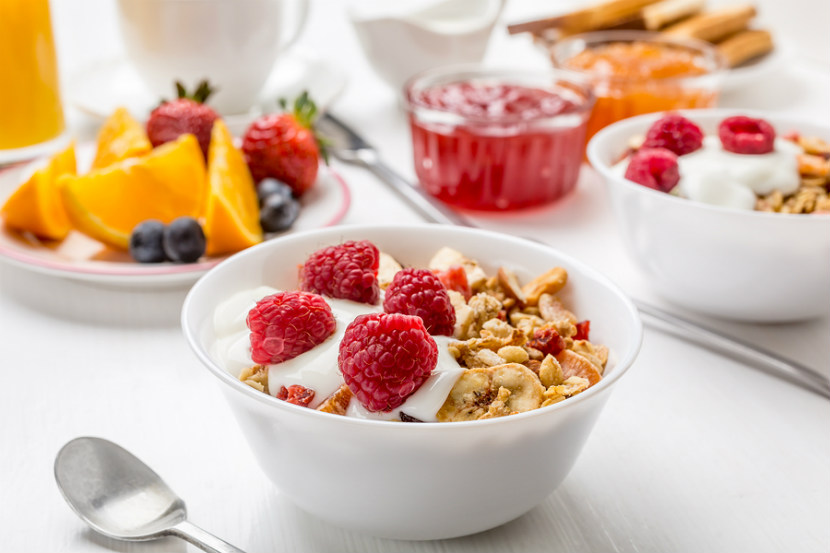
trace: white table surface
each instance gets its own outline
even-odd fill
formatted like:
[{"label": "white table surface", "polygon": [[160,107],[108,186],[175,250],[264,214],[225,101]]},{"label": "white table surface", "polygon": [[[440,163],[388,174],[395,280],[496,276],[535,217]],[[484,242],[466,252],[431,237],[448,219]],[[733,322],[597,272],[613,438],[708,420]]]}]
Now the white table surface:
[{"label": "white table surface", "polygon": [[[126,446],[153,467],[187,501],[191,520],[247,551],[357,552],[706,551],[778,551],[825,552],[830,550],[830,402],[733,361],[648,329],[638,361],[616,390],[570,476],[544,503],[516,521],[476,536],[436,542],[397,542],[350,533],[315,519],[293,506],[260,472],[214,382],[190,352],[178,327],[178,312],[186,290],[123,291],[45,276],[2,264],[0,268],[0,354],[5,385],[0,386],[0,550],[12,552],[181,551],[193,549],[176,540],[131,545],[96,536],[70,511],[55,486],[52,470],[53,457],[65,442],[82,434],[105,437]],[[476,219],[481,226],[542,239],[607,273],[633,296],[661,305],[623,252],[600,181],[586,167],[576,193],[553,207],[519,215]],[[349,84],[333,109],[379,146],[389,163],[411,177],[409,136],[394,95],[372,74],[345,19],[339,0],[317,0],[300,45],[332,59],[349,71]],[[795,57],[749,89],[724,95],[723,106],[776,109],[830,121],[830,76],[825,67]],[[53,2],[55,25],[64,77],[92,60],[120,53],[111,2]],[[789,325],[750,325],[698,319],[830,374],[830,306],[821,320]],[[350,184],[354,202],[344,223],[416,222],[420,219],[362,170],[333,163]],[[526,41],[498,31],[486,61],[538,66],[543,63]],[[70,110],[70,120],[81,137],[89,137],[95,124]],[[519,14],[515,4],[508,6],[508,16]]]}]

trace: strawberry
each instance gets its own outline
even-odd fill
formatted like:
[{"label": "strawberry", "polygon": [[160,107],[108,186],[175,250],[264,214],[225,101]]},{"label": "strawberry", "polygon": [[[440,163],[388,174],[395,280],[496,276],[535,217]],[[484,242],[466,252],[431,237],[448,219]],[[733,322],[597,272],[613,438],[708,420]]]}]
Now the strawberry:
[{"label": "strawberry", "polygon": [[[320,156],[325,154],[321,148],[321,144],[311,128],[318,108],[304,91],[295,101],[291,111],[264,115],[253,122],[247,130],[243,138],[242,149],[254,180],[259,182],[266,178],[275,178],[289,185],[292,189],[295,196],[299,197],[313,185],[317,176]],[[284,110],[287,110],[286,102],[282,99],[281,104]]]},{"label": "strawberry", "polygon": [[220,117],[212,108],[204,104],[213,91],[207,81],[201,81],[192,96],[188,94],[182,83],[176,81],[177,99],[170,101],[163,100],[161,104],[152,111],[146,125],[147,134],[151,144],[155,147],[161,144],[175,140],[181,135],[189,133],[195,135],[206,160],[214,121]]}]

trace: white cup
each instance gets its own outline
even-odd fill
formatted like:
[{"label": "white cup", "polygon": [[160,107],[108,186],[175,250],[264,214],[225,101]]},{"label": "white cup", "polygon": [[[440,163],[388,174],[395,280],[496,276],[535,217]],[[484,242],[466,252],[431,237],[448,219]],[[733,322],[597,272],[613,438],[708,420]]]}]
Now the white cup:
[{"label": "white cup", "polygon": [[200,80],[207,79],[216,90],[209,103],[223,115],[246,113],[253,107],[279,55],[296,40],[305,23],[309,0],[119,0],[119,20],[127,54],[149,91],[159,98],[169,98],[175,94],[174,81],[180,81],[191,91]]}]

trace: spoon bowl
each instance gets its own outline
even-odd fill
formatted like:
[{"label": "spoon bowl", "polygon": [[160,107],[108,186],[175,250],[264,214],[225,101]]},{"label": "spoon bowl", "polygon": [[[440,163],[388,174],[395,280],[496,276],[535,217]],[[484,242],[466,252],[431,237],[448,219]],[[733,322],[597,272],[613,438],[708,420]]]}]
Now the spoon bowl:
[{"label": "spoon bowl", "polygon": [[178,536],[208,552],[242,552],[238,549],[186,521],[186,505],[153,470],[125,449],[110,441],[94,437],[79,437],[65,444],[56,456],[54,471],[58,486],[64,498],[77,515],[96,531],[111,538],[133,541],[144,541],[169,536]]},{"label": "spoon bowl", "polygon": [[184,503],[153,470],[122,447],[101,438],[83,437],[70,441],[58,453],[55,464],[55,477],[63,496],[79,517],[100,533],[119,539],[144,540],[160,537],[169,528],[186,519],[186,508]]}]

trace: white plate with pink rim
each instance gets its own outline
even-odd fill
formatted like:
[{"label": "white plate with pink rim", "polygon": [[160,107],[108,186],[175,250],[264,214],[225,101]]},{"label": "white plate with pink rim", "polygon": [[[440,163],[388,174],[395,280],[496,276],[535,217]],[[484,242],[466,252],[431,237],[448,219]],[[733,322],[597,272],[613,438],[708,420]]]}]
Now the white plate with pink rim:
[{"label": "white plate with pink rim", "polygon": [[[141,264],[133,261],[127,252],[116,251],[74,230],[62,241],[42,240],[29,233],[23,233],[6,227],[0,215],[0,260],[39,273],[114,287],[138,289],[183,287],[191,285],[206,272],[227,257],[203,258],[198,262],[189,264],[162,263],[156,264]],[[351,195],[347,184],[339,174],[322,164],[315,185],[302,196],[300,214],[290,229],[285,232],[266,236],[270,238],[293,232],[321,228],[339,223],[347,213],[351,202]],[[16,166],[0,171],[0,205],[39,166],[46,161],[41,159],[23,166]],[[94,156],[95,144],[85,143],[76,147],[79,170],[87,170]]]}]

